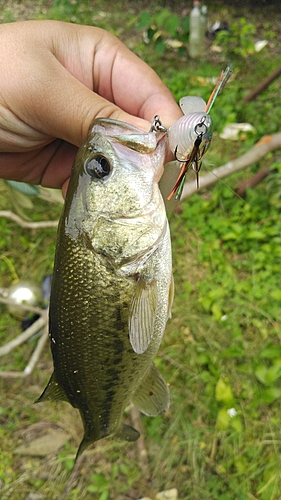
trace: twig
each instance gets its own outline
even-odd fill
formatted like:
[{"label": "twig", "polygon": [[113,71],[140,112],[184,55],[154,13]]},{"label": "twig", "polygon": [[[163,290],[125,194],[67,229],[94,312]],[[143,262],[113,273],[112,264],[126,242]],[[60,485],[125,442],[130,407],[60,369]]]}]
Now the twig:
[{"label": "twig", "polygon": [[140,434],[140,437],[138,438],[136,442],[139,454],[139,463],[142,470],[147,473],[148,471],[148,457],[144,439],[143,436],[143,427],[141,423],[141,419],[139,410],[132,404],[130,407],[130,414],[133,426]]},{"label": "twig", "polygon": [[248,179],[240,184],[236,190],[236,193],[241,197],[244,195],[247,189],[252,188],[257,185],[265,179],[271,172],[270,167],[267,165],[261,169]]},{"label": "twig", "polygon": [[68,481],[65,489],[62,496],[62,500],[66,499],[67,495],[70,493],[73,486],[81,469],[82,464],[85,459],[86,455],[84,454],[82,454],[77,460],[72,471]]},{"label": "twig", "polygon": [[[44,330],[38,341],[36,346],[25,369],[21,372],[11,371],[0,371],[0,376],[8,378],[8,377],[12,378],[21,377],[23,378],[29,375],[33,370],[35,366],[38,361],[46,342],[48,338],[48,310],[44,309],[40,309],[22,304],[18,304],[16,305],[28,311],[32,311],[40,314],[40,317],[27,329],[11,341],[6,344],[0,348],[0,356],[7,354],[30,338],[33,335],[44,327]],[[15,304],[8,299],[0,298],[0,302],[8,304]]]},{"label": "twig", "polygon": [[33,352],[28,364],[25,368],[23,372],[24,375],[26,376],[30,374],[31,374],[37,363],[43,350],[43,349],[48,338],[48,321],[46,324],[43,332],[39,339],[35,349]]},{"label": "twig", "polygon": [[198,190],[195,182],[190,182],[186,183],[183,190],[182,199],[188,198],[189,197],[199,190],[209,187],[218,181],[244,169],[264,157],[268,153],[281,148],[281,132],[270,136],[265,136],[246,153],[241,156],[240,157],[228,162],[222,166],[214,169],[210,173],[200,177],[199,187]]},{"label": "twig", "polygon": [[258,500],[256,496],[255,496],[249,492],[248,491],[247,495],[250,500]]},{"label": "twig", "polygon": [[0,356],[6,355],[10,352],[16,347],[22,344],[43,327],[46,325],[46,317],[42,316],[35,321],[31,326],[19,335],[17,337],[0,348]]},{"label": "twig", "polygon": [[210,461],[213,461],[215,457],[217,449],[218,441],[219,440],[215,437],[213,440],[211,452],[210,457]]},{"label": "twig", "polygon": [[14,221],[15,222],[19,225],[24,228],[34,229],[45,228],[50,228],[57,227],[58,223],[58,221],[47,221],[29,222],[24,220],[17,215],[13,212],[9,211],[0,211],[0,217],[4,217]]},{"label": "twig", "polygon": [[44,310],[38,307],[33,306],[22,303],[16,303],[12,300],[4,297],[0,297],[0,303],[2,303],[6,305],[17,306],[15,307],[20,308],[24,311],[31,312],[33,312],[37,314],[42,315],[42,311],[44,311]]},{"label": "twig", "polygon": [[246,103],[251,101],[252,100],[260,93],[266,88],[267,88],[270,83],[280,75],[281,75],[281,66],[277,68],[267,77],[242,100]]}]

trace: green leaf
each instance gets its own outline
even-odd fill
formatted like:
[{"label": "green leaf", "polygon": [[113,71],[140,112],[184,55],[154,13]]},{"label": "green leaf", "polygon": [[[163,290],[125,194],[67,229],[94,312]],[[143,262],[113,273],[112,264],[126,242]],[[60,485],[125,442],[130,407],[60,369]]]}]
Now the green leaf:
[{"label": "green leaf", "polygon": [[36,196],[40,194],[40,190],[38,186],[37,186],[22,182],[7,180],[6,182],[14,189],[25,195],[30,196]]},{"label": "green leaf", "polygon": [[280,300],[281,302],[281,290],[279,289],[277,290],[275,290],[270,293],[270,296],[275,299],[278,300]]},{"label": "green leaf", "polygon": [[264,365],[259,365],[256,369],[254,373],[256,377],[263,385],[268,386],[273,385],[275,381],[281,377],[281,366],[277,365],[272,365],[272,366],[268,368]]},{"label": "green leaf", "polygon": [[281,366],[277,365],[274,365],[267,369],[266,380],[267,385],[273,385],[275,381],[279,379],[281,376]]},{"label": "green leaf", "polygon": [[224,240],[222,241],[236,240],[239,236],[240,235],[236,235],[238,234],[233,232],[229,232],[225,234],[222,239]]},{"label": "green leaf", "polygon": [[179,25],[179,19],[177,15],[176,14],[171,14],[165,21],[164,23],[164,27],[168,34],[174,38],[176,36]]},{"label": "green leaf", "polygon": [[281,398],[281,389],[274,387],[269,387],[271,388],[267,388],[262,392],[261,399],[262,397],[262,402],[269,404],[270,404],[276,400]]},{"label": "green leaf", "polygon": [[218,402],[222,402],[227,405],[232,405],[234,400],[234,399],[231,387],[229,384],[225,383],[223,379],[221,378],[220,378],[217,383],[215,391],[215,395],[216,399]]},{"label": "green leaf", "polygon": [[156,54],[162,55],[166,49],[166,45],[161,36],[160,36],[156,39],[155,44],[155,51],[158,53]]},{"label": "green leaf", "polygon": [[152,41],[154,36],[157,31],[157,30],[150,27],[150,28],[147,29],[147,34],[148,40],[151,42]]},{"label": "green leaf", "polygon": [[223,408],[219,410],[217,417],[216,425],[219,430],[226,430],[229,426],[231,418],[227,412],[228,411],[224,408]]},{"label": "green leaf", "polygon": [[210,358],[208,354],[203,352],[202,353],[198,353],[196,357],[196,362],[201,365],[208,365],[210,361]]},{"label": "green leaf", "polygon": [[183,29],[184,33],[189,34],[190,28],[190,21],[189,16],[185,16],[182,20],[181,23],[182,31]]},{"label": "green leaf", "polygon": [[245,233],[245,238],[248,240],[260,240],[265,239],[266,235],[261,231],[253,230]]},{"label": "green leaf", "polygon": [[254,372],[255,375],[259,382],[260,382],[264,385],[266,385],[266,377],[267,369],[265,365],[258,365]]},{"label": "green leaf", "polygon": [[240,358],[244,356],[245,354],[244,348],[240,347],[241,348],[237,347],[238,348],[233,347],[233,348],[226,349],[220,353],[220,357],[223,358]]},{"label": "green leaf", "polygon": [[108,489],[106,490],[104,490],[101,495],[100,494],[99,500],[108,500],[109,496],[109,492],[110,493]]},{"label": "green leaf", "polygon": [[235,465],[237,470],[243,474],[247,473],[247,472],[249,469],[249,464],[246,458],[246,457],[239,455],[241,456],[235,457]]},{"label": "green leaf", "polygon": [[91,476],[91,480],[92,480],[94,484],[89,485],[88,490],[90,492],[100,492],[104,490],[104,489],[108,487],[108,481],[104,475],[102,474],[94,474]]},{"label": "green leaf", "polygon": [[236,417],[231,418],[230,424],[232,428],[234,428],[238,433],[242,432],[243,428],[242,422],[240,417],[238,416],[234,416]]},{"label": "green leaf", "polygon": [[214,318],[216,321],[220,321],[223,314],[221,309],[217,303],[214,303],[211,308],[212,314]]},{"label": "green leaf", "polygon": [[271,344],[260,352],[260,357],[268,359],[276,359],[281,358],[281,345],[279,344],[277,345]]},{"label": "green leaf", "polygon": [[151,27],[152,21],[151,16],[149,12],[145,11],[141,13],[139,17],[139,21],[136,28],[142,30],[147,29],[150,25]]}]

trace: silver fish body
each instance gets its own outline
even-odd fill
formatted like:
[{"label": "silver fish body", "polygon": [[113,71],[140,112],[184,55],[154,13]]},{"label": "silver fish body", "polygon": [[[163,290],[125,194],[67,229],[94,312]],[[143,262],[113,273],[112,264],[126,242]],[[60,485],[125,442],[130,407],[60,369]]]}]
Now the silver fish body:
[{"label": "silver fish body", "polygon": [[144,413],[153,416],[169,408],[169,391],[163,378],[153,365],[152,361],[158,350],[171,309],[173,294],[171,248],[169,230],[163,200],[157,184],[162,174],[166,143],[164,132],[145,133],[131,126],[111,120],[100,119],[95,121],[85,144],[80,148],[74,164],[64,209],[59,226],[50,307],[50,338],[54,367],[54,372],[45,390],[38,400],[66,400],[80,411],[84,427],[84,437],[80,445],[77,456],[94,441],[109,436],[135,441],[139,435],[136,430],[121,423],[123,412],[130,400]]}]

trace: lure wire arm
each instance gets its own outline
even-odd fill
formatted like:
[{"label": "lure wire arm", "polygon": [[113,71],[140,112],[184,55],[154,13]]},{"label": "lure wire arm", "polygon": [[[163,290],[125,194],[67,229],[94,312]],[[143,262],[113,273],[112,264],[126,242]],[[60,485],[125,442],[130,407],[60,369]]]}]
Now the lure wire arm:
[{"label": "lure wire arm", "polygon": [[167,132],[167,130],[163,125],[160,119],[159,115],[155,115],[154,118],[153,123],[152,121],[151,127],[149,132]]}]

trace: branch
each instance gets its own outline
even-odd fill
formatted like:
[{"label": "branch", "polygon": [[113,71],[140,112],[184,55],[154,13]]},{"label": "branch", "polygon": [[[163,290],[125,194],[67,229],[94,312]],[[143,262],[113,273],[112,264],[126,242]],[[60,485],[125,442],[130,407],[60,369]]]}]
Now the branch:
[{"label": "branch", "polygon": [[0,356],[6,355],[7,354],[12,351],[15,347],[19,346],[40,330],[41,328],[45,326],[47,321],[46,310],[42,310],[42,316],[35,321],[31,326],[20,334],[15,338],[0,348]]},{"label": "branch", "polygon": [[[29,375],[33,370],[39,359],[48,338],[48,309],[41,309],[21,304],[17,304],[17,306],[21,307],[25,310],[39,312],[40,316],[31,326],[21,333],[15,338],[0,348],[0,356],[6,355],[18,346],[22,344],[44,327],[43,331],[31,356],[28,363],[22,372],[12,371],[0,371],[0,377],[12,378],[21,377],[23,378]],[[0,302],[7,304],[14,303],[8,299],[2,298],[0,296]]]},{"label": "branch", "polygon": [[268,153],[281,148],[281,132],[271,135],[266,135],[247,152],[238,158],[228,162],[222,166],[214,169],[209,173],[200,177],[199,188],[197,189],[195,181],[186,183],[183,190],[182,196],[182,200],[189,197],[199,190],[209,187],[218,181],[227,177],[244,169],[263,158]]},{"label": "branch", "polygon": [[272,172],[269,165],[267,165],[261,169],[254,174],[253,176],[248,179],[247,179],[240,184],[236,190],[236,194],[241,197],[245,194],[246,190],[254,187],[264,180],[265,178]]},{"label": "branch", "polygon": [[243,101],[246,103],[251,101],[252,100],[260,93],[266,88],[267,88],[270,83],[279,76],[281,75],[281,66],[277,68],[267,77],[256,87],[246,96],[244,97]]},{"label": "branch", "polygon": [[12,220],[22,227],[31,229],[48,228],[57,227],[58,223],[58,221],[46,221],[32,222],[28,222],[24,220],[14,213],[10,211],[0,211],[0,217],[4,217]]},{"label": "branch", "polygon": [[140,436],[136,442],[137,448],[138,448],[139,458],[139,463],[141,470],[147,474],[145,475],[149,475],[148,464],[148,457],[144,439],[143,435],[144,433],[141,421],[141,418],[139,410],[132,404],[130,406],[130,414],[133,426],[140,434]]}]

